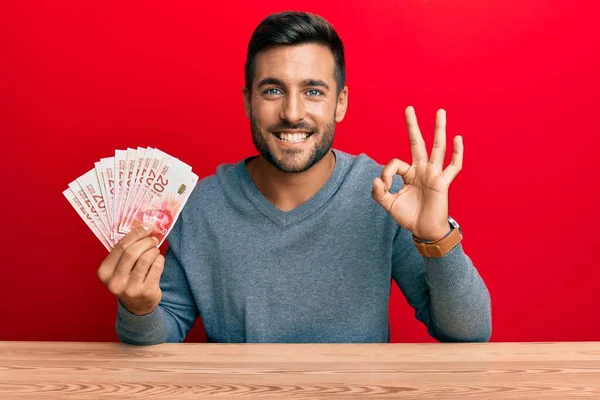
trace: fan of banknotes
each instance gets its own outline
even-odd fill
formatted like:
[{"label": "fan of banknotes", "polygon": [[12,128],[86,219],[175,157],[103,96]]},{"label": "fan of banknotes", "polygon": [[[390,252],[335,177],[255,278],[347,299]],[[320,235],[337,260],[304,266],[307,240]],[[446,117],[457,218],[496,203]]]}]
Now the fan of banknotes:
[{"label": "fan of banknotes", "polygon": [[152,236],[156,237],[161,245],[173,226],[198,180],[198,176],[193,173],[190,166],[158,149],[138,147],[137,149],[115,150],[114,156],[103,158],[94,163],[94,167],[84,174],[70,183],[63,194],[79,215],[108,251],[126,234],[139,225],[153,226]]}]

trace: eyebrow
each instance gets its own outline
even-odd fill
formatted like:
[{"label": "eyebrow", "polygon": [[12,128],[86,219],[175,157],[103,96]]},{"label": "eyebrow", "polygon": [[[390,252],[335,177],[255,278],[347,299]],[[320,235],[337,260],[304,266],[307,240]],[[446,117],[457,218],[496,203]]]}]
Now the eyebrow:
[{"label": "eyebrow", "polygon": [[[301,82],[302,86],[307,86],[322,87],[328,90],[330,89],[328,85],[323,81],[316,79],[306,79]],[[275,85],[284,86],[284,84],[281,80],[272,77],[268,77],[261,80],[258,84],[258,88],[267,85]]]},{"label": "eyebrow", "polygon": [[283,86],[283,82],[278,79],[270,77],[267,77],[259,82],[258,85],[259,88],[266,85],[278,85]]},{"label": "eyebrow", "polygon": [[307,79],[302,82],[303,86],[309,86],[322,87],[328,90],[329,90],[329,87],[324,81],[315,79]]}]

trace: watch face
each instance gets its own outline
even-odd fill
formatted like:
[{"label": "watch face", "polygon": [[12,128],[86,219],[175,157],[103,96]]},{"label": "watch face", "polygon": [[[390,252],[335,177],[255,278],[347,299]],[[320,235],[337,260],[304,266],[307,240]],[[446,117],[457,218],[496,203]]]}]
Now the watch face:
[{"label": "watch face", "polygon": [[458,229],[462,234],[462,231],[458,223],[453,218],[449,216],[448,219],[449,223],[452,227]]}]

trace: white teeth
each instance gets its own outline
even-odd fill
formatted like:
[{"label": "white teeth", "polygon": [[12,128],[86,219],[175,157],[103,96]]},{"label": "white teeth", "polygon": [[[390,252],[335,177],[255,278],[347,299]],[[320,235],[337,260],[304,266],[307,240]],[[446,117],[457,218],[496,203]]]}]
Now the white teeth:
[{"label": "white teeth", "polygon": [[281,133],[279,136],[283,141],[293,143],[297,143],[305,140],[308,136],[308,133],[290,134]]}]

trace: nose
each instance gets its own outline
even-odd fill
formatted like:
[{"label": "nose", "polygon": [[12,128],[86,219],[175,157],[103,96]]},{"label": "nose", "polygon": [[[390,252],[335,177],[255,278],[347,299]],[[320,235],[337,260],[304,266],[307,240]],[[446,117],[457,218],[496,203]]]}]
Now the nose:
[{"label": "nose", "polygon": [[280,119],[284,120],[292,124],[302,121],[305,117],[304,103],[303,102],[300,94],[293,93],[289,93],[284,99],[282,105],[280,113]]}]

